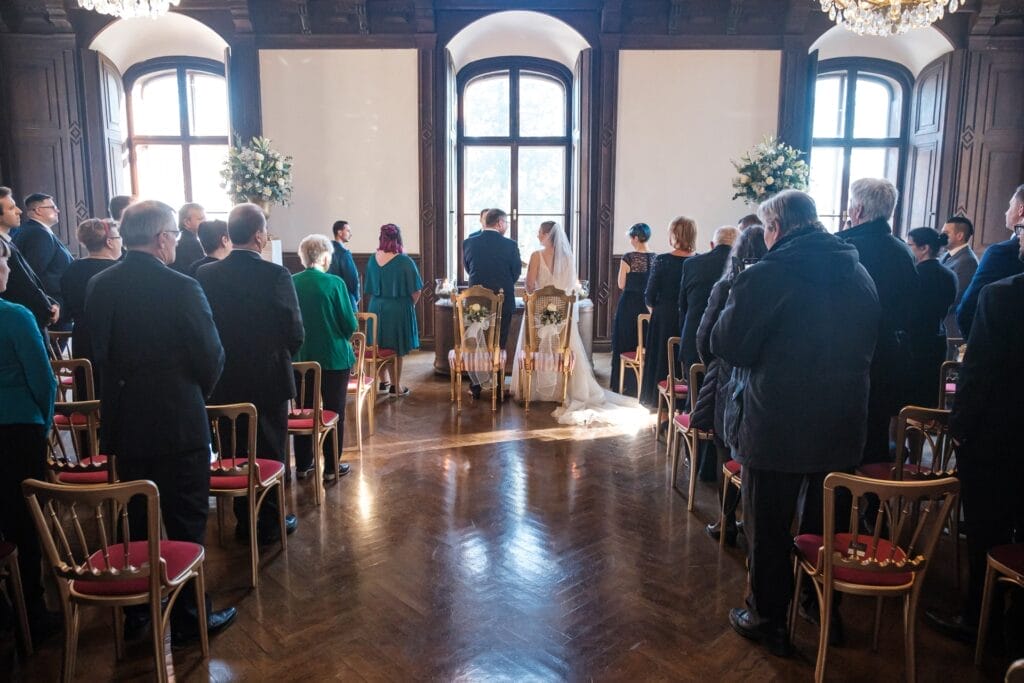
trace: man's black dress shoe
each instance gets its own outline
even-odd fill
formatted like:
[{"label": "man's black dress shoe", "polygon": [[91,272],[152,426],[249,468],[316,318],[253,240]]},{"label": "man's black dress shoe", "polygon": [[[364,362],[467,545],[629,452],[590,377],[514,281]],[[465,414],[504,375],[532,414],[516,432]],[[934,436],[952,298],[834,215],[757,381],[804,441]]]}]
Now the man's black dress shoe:
[{"label": "man's black dress shoe", "polygon": [[960,615],[952,617],[942,615],[932,610],[925,610],[925,621],[938,632],[948,637],[967,644],[975,644],[977,637],[977,627],[968,622]]},{"label": "man's black dress shoe", "polygon": [[[735,525],[727,525],[725,531],[725,544],[731,547],[735,547],[737,542],[738,531]],[[715,522],[705,526],[705,531],[707,535],[716,541],[719,541],[721,537],[721,528],[719,522]]]},{"label": "man's black dress shoe", "polygon": [[312,476],[315,470],[315,466],[312,462],[308,466],[296,467],[296,478],[300,480],[304,480],[308,477]]},{"label": "man's black dress shoe", "polygon": [[[237,615],[236,608],[230,607],[225,609],[208,613],[207,618],[207,628],[208,636],[213,636],[227,628],[235,619]],[[199,640],[199,631],[196,625],[180,629],[172,628],[172,644],[178,646]]]},{"label": "man's black dress shoe", "polygon": [[[268,545],[275,544],[280,542],[280,532],[277,525],[273,525],[269,530],[258,529],[258,541],[260,545]],[[289,536],[296,531],[298,526],[298,521],[295,514],[287,514],[285,518],[285,524],[286,532]]]},{"label": "man's black dress shoe", "polygon": [[[351,470],[351,466],[347,463],[340,463],[338,466],[337,477],[342,477],[348,474]],[[330,478],[330,473],[325,471],[325,481]]]},{"label": "man's black dress shoe", "polygon": [[774,655],[780,657],[790,657],[793,651],[788,635],[785,623],[778,623],[764,622],[759,624],[754,621],[749,611],[745,609],[733,608],[729,614],[729,621],[734,630],[745,638],[762,644]]},{"label": "man's black dress shoe", "polygon": [[474,385],[470,384],[470,392],[474,399],[480,399],[482,390],[480,385]]},{"label": "man's black dress shoe", "polygon": [[[828,645],[836,647],[842,647],[845,642],[845,635],[844,626],[840,615],[833,605],[833,609],[830,619],[830,623],[828,637]],[[802,618],[810,623],[820,627],[820,611],[816,603],[808,605],[801,602],[798,609],[798,613]]]}]

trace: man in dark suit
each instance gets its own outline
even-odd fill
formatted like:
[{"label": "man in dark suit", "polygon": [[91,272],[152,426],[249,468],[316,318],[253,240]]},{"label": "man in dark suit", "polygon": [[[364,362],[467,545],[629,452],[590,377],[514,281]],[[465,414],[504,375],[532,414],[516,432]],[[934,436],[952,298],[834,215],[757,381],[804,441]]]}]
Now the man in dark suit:
[{"label": "man in dark suit", "polygon": [[[969,338],[950,419],[950,432],[957,446],[957,462],[965,513],[969,569],[968,598],[963,614],[951,619],[930,611],[925,616],[931,624],[948,635],[968,643],[974,643],[979,620],[987,554],[993,546],[1014,543],[1014,526],[1024,482],[1024,462],[1021,458],[1019,424],[1024,411],[1024,387],[1021,382],[1024,372],[1024,273],[987,285],[981,294]],[[1018,247],[1018,259],[1024,263],[1024,247]]]},{"label": "man in dark suit", "polygon": [[24,203],[26,217],[13,241],[28,264],[38,277],[45,293],[59,304],[62,303],[60,280],[67,268],[75,258],[57,236],[53,233],[52,228],[58,221],[60,213],[52,196],[40,193],[27,196]]},{"label": "man in dark suit", "polygon": [[[470,286],[479,285],[496,292],[502,291],[504,295],[500,325],[500,346],[505,349],[510,323],[516,307],[515,287],[522,270],[522,262],[517,242],[505,237],[507,230],[507,215],[502,209],[489,209],[485,215],[484,226],[480,231],[468,237],[463,244],[463,261]],[[479,396],[480,389],[479,385],[471,385],[470,389],[474,396]]]},{"label": "man in dark suit", "polygon": [[961,216],[951,216],[943,226],[942,232],[948,236],[947,251],[941,260],[942,264],[954,272],[957,277],[957,295],[945,319],[944,324],[947,338],[961,338],[961,332],[956,321],[956,310],[978,267],[978,258],[969,243],[974,233],[973,225],[968,218]]},{"label": "man in dark suit", "polygon": [[22,212],[15,202],[10,188],[0,186],[0,239],[6,243],[12,252],[8,262],[10,273],[7,288],[0,296],[8,301],[25,306],[33,315],[41,330],[45,331],[46,327],[56,321],[59,315],[59,304],[45,293],[43,285],[11,239],[11,231],[21,223],[20,219]]},{"label": "man in dark suit", "polygon": [[740,232],[733,226],[722,226],[716,230],[711,245],[711,251],[687,259],[683,265],[678,302],[679,306],[679,318],[682,322],[680,358],[684,374],[688,373],[689,365],[700,361],[696,340],[696,333],[709,299],[712,287],[721,277],[729,257],[732,246]]},{"label": "man in dark suit", "polygon": [[124,210],[135,201],[133,197],[125,195],[118,195],[111,198],[108,204],[108,212],[111,220],[118,224],[121,222]]},{"label": "man in dark suit", "polygon": [[[196,276],[210,303],[226,356],[224,371],[210,398],[216,404],[249,403],[255,404],[258,414],[257,457],[288,463],[287,428],[289,404],[296,391],[291,359],[304,340],[304,329],[292,279],[286,268],[264,260],[260,255],[269,238],[263,211],[254,204],[246,203],[234,207],[229,215],[228,231],[235,248],[224,260],[201,267]],[[248,539],[248,503],[244,497],[235,498],[236,536],[241,540],[270,544],[280,540],[279,512],[276,497],[268,496],[260,507],[259,539]],[[297,518],[290,513],[286,518],[287,532],[292,533],[297,527]]]},{"label": "man in dark suit", "polygon": [[205,209],[197,203],[186,203],[179,209],[178,216],[179,221],[178,227],[181,232],[175,260],[169,267],[181,273],[187,274],[191,265],[203,257],[205,253],[198,237],[198,229],[200,224],[206,220]]},{"label": "man in dark suit", "polygon": [[905,404],[907,385],[905,370],[910,362],[909,335],[910,314],[918,284],[914,258],[905,242],[894,237],[889,222],[895,208],[898,192],[892,183],[884,179],[863,178],[851,184],[848,212],[852,227],[839,233],[839,237],[857,248],[860,262],[871,276],[875,284],[882,313],[877,343],[870,372],[871,386],[869,398],[864,463],[891,461],[889,445],[889,422]]},{"label": "man in dark suit", "polygon": [[334,250],[329,268],[327,272],[341,277],[345,283],[353,305],[353,311],[357,311],[360,297],[360,284],[359,275],[351,251],[345,246],[351,238],[352,232],[348,221],[340,220],[334,223],[332,228],[333,238],[332,242]]},{"label": "man in dark suit", "polygon": [[1005,217],[1005,227],[1014,233],[1010,239],[988,246],[985,251],[970,284],[964,294],[957,311],[957,321],[963,337],[968,339],[981,291],[985,286],[998,280],[1024,272],[1024,266],[1017,257],[1020,241],[1020,234],[1016,227],[1024,224],[1024,185],[1019,185],[1011,197]]},{"label": "man in dark suit", "polygon": [[[115,455],[121,480],[151,480],[159,487],[162,517],[169,539],[203,544],[207,522],[210,473],[210,432],[204,405],[223,367],[224,355],[206,298],[196,282],[165,267],[174,260],[177,234],[172,207],[148,200],[129,207],[119,228],[129,252],[124,260],[91,278],[87,290],[85,316],[90,332],[90,359],[102,379],[100,400],[103,419],[101,452]],[[198,637],[194,582],[189,582],[175,603],[171,619],[175,643]],[[208,626],[212,634],[226,627],[235,617],[234,607],[217,612],[208,611]],[[133,535],[145,530],[145,507],[139,498],[129,508]],[[129,630],[137,631],[149,620],[147,607],[127,611]]]},{"label": "man in dark suit", "polygon": [[231,251],[233,246],[228,233],[227,223],[219,220],[201,222],[198,231],[198,236],[206,255],[194,262],[189,268],[186,274],[194,278],[199,268],[209,263],[213,263],[224,259]]}]

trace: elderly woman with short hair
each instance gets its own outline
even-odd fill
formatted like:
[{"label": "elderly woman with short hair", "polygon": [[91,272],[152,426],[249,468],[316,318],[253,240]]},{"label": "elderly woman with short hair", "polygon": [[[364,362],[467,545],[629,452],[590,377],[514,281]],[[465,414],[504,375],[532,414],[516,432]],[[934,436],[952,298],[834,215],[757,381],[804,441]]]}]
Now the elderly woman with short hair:
[{"label": "elderly woman with short hair", "polygon": [[[333,253],[331,242],[324,236],[313,234],[303,239],[299,246],[299,256],[306,270],[292,276],[301,312],[305,335],[303,343],[294,356],[295,362],[314,361],[321,365],[321,395],[324,409],[338,414],[338,443],[343,444],[345,410],[349,380],[355,357],[350,339],[358,327],[347,286],[340,277],[327,273]],[[310,437],[295,437],[296,470],[302,478],[313,470],[313,445]],[[344,475],[349,472],[349,464],[340,463],[340,453],[335,453],[332,442],[325,443],[326,473]],[[309,401],[312,397],[307,395],[304,400]]]}]

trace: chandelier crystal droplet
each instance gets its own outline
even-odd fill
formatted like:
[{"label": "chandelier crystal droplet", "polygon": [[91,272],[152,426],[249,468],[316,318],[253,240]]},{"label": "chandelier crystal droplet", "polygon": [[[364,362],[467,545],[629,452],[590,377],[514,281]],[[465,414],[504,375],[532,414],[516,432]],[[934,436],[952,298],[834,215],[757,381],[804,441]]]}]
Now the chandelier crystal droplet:
[{"label": "chandelier crystal droplet", "polygon": [[78,0],[78,5],[83,9],[95,11],[99,13],[122,18],[144,17],[155,18],[167,13],[172,5],[177,7],[181,0]]},{"label": "chandelier crystal droplet", "polygon": [[943,17],[947,10],[951,13],[964,6],[966,0],[820,0],[820,8],[838,25],[860,35],[888,36],[902,34],[912,29],[928,27]]}]

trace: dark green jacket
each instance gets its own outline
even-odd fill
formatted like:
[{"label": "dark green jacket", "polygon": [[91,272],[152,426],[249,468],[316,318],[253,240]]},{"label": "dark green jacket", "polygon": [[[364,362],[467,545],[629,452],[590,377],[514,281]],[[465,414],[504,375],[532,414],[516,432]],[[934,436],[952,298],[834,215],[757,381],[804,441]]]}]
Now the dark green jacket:
[{"label": "dark green jacket", "polygon": [[294,357],[294,361],[317,361],[323,370],[343,370],[351,368],[356,361],[350,340],[351,336],[358,328],[349,293],[345,282],[338,276],[312,268],[292,276],[305,330],[305,340]]}]

